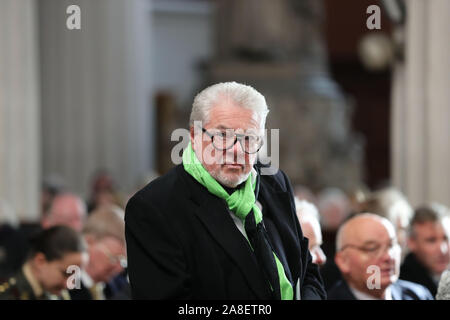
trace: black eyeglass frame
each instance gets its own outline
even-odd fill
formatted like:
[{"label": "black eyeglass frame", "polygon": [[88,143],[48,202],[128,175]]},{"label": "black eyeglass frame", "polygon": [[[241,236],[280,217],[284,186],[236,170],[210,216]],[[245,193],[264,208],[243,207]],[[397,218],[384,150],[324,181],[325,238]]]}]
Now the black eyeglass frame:
[{"label": "black eyeglass frame", "polygon": [[223,151],[230,149],[235,145],[238,140],[239,140],[241,148],[245,153],[250,154],[254,154],[256,153],[260,150],[264,143],[263,139],[260,136],[260,144],[259,146],[255,152],[250,152],[246,151],[241,141],[247,135],[236,133],[234,133],[235,140],[234,140],[233,144],[228,147],[224,149],[222,148],[218,148],[214,143],[214,137],[217,135],[212,134],[202,127],[202,132],[207,134],[211,139],[212,144],[216,150]]}]

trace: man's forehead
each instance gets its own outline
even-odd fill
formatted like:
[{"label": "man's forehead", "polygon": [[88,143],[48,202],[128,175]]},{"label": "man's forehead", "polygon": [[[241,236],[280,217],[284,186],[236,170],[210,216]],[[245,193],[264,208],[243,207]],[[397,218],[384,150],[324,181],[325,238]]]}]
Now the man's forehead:
[{"label": "man's forehead", "polygon": [[450,232],[450,220],[444,219],[443,220],[433,221],[427,221],[419,223],[415,223],[414,226],[415,231],[421,233],[435,233],[443,231],[443,232],[448,233]]},{"label": "man's forehead", "polygon": [[387,223],[382,219],[361,218],[354,221],[347,226],[346,239],[356,244],[362,244],[370,242],[378,242],[396,238],[395,231],[392,226]]},{"label": "man's forehead", "polygon": [[208,125],[216,128],[225,129],[235,129],[250,130],[261,129],[261,119],[259,115],[256,111],[235,105],[226,105],[218,104],[210,110]]}]

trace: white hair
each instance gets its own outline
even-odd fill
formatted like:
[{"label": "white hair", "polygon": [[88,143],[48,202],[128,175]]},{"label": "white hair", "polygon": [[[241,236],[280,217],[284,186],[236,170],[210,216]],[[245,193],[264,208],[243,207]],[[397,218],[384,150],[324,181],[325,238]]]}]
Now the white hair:
[{"label": "white hair", "polygon": [[237,106],[252,110],[259,116],[262,128],[264,126],[266,117],[269,111],[264,96],[252,87],[248,85],[241,84],[236,82],[225,82],[221,83],[215,84],[206,88],[196,95],[194,100],[189,122],[190,126],[193,126],[195,121],[203,121],[208,122],[210,109],[216,105],[222,99],[229,100]]},{"label": "white hair", "polygon": [[320,220],[320,216],[317,208],[314,204],[310,202],[305,200],[301,200],[297,197],[294,197],[295,204],[297,216],[298,216],[299,220],[308,220],[312,218],[317,220],[318,221]]},{"label": "white hair", "polygon": [[340,224],[343,222],[350,212],[350,205],[349,200],[346,194],[340,189],[332,187],[328,187],[320,191],[318,195],[318,207],[321,217],[321,223],[324,228],[330,230],[337,230]]}]

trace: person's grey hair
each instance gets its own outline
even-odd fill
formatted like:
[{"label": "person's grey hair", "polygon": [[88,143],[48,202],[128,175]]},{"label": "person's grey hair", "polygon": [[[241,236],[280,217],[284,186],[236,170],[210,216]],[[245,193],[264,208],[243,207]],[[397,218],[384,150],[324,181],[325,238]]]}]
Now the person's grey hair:
[{"label": "person's grey hair", "polygon": [[[320,213],[321,217],[321,224],[324,229],[333,230],[338,229],[340,224],[346,219],[350,213],[350,202],[348,197],[345,192],[338,188],[332,187],[327,187],[319,192],[317,198],[317,207]],[[330,212],[329,208],[337,208],[338,212],[334,211]]]},{"label": "person's grey hair", "polygon": [[297,197],[294,197],[294,199],[297,215],[299,219],[303,219],[307,220],[311,218],[316,219],[319,223],[320,219],[320,216],[317,208],[314,204],[310,202],[305,200],[301,200]]},{"label": "person's grey hair", "polygon": [[421,224],[427,222],[437,222],[441,221],[445,218],[449,219],[450,215],[449,208],[439,203],[433,202],[428,204],[422,205],[415,209],[414,214],[409,225],[409,237],[415,237],[414,229],[415,224]]},{"label": "person's grey hair", "polygon": [[95,238],[99,240],[108,237],[113,237],[125,243],[125,234],[124,211],[119,207],[115,205],[105,205],[97,209],[90,214],[87,220],[83,230],[83,234],[87,235],[91,235]]},{"label": "person's grey hair", "polygon": [[209,122],[209,115],[211,108],[217,105],[222,100],[230,100],[234,105],[255,111],[260,118],[262,129],[264,126],[266,117],[269,111],[266,102],[265,97],[251,86],[235,82],[223,82],[208,87],[198,93],[194,99],[189,124],[192,127],[196,121]]},{"label": "person's grey hair", "polygon": [[413,210],[406,197],[401,191],[393,187],[388,187],[374,192],[367,200],[364,207],[364,211],[375,213],[390,220],[395,226],[401,225],[404,227],[409,225],[413,214]]}]

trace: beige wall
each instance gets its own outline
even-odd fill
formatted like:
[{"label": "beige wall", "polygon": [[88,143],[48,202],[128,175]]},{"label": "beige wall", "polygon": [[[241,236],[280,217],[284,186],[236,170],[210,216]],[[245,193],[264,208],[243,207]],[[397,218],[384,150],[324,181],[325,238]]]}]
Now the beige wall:
[{"label": "beige wall", "polygon": [[405,33],[406,37],[405,62],[397,65],[395,69],[392,100],[393,110],[391,127],[392,137],[392,170],[394,183],[404,191],[414,206],[426,201],[438,201],[450,206],[450,67],[450,42],[448,38],[450,31],[450,1],[444,0],[427,1],[423,0],[408,0],[407,4],[408,14]]}]

